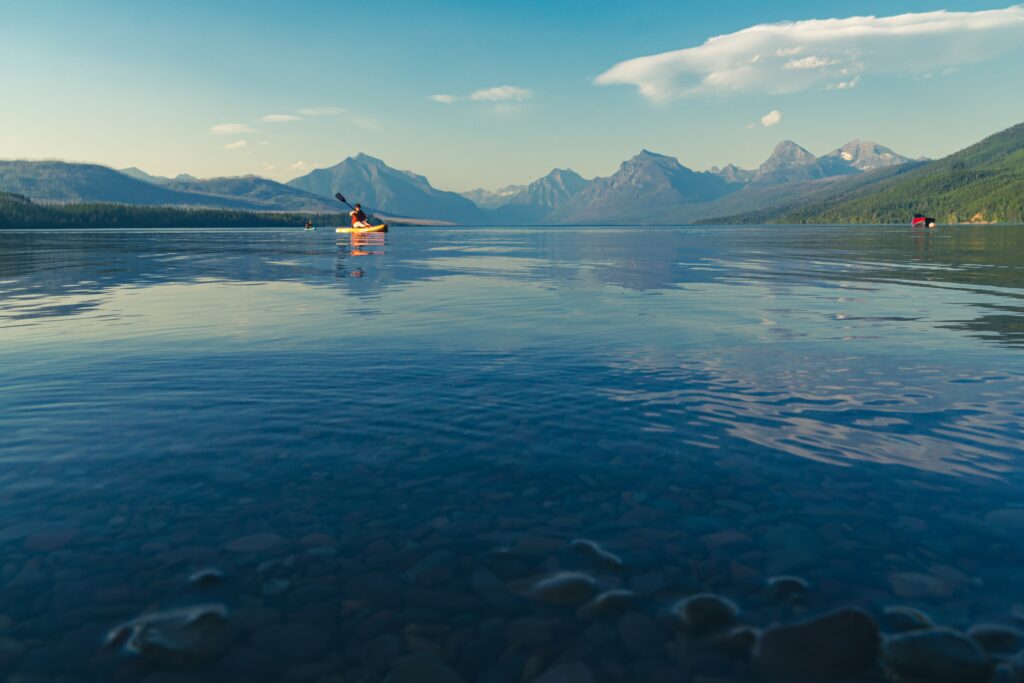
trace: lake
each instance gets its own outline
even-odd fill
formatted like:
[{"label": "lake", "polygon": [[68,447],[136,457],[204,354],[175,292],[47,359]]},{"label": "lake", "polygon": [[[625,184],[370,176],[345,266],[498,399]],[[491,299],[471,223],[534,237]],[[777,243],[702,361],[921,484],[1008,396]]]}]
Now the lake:
[{"label": "lake", "polygon": [[[957,631],[929,632],[990,653],[965,680],[987,680],[999,643],[1014,642],[1024,616],[1024,384],[1024,227],[743,227],[667,228],[394,228],[390,234],[355,237],[298,230],[0,232],[0,672],[13,681],[315,681],[639,681],[884,680],[876,640],[935,623]],[[939,638],[910,653],[886,650],[883,659],[900,671],[965,655]]]}]

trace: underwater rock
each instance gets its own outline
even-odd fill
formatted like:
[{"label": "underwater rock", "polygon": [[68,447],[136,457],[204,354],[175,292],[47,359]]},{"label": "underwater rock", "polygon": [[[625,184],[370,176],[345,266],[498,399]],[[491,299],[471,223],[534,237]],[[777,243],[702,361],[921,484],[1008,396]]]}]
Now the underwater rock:
[{"label": "underwater rock", "polygon": [[190,667],[211,661],[223,654],[230,642],[230,634],[227,623],[227,610],[222,604],[209,604],[148,614],[115,627],[108,633],[106,645],[136,655],[153,664],[166,667]]},{"label": "underwater rock", "polygon": [[278,579],[271,579],[264,582],[261,588],[261,594],[265,597],[275,597],[285,593],[291,588],[291,581],[284,579],[276,578]]},{"label": "underwater rock", "polygon": [[441,549],[429,553],[406,572],[405,578],[412,583],[423,586],[434,586],[448,581],[457,567],[458,558],[454,553],[448,550]]},{"label": "underwater rock", "polygon": [[188,578],[188,583],[193,586],[199,588],[206,588],[218,585],[223,582],[224,576],[222,572],[215,568],[205,568],[193,572]]},{"label": "underwater rock", "polygon": [[595,679],[593,674],[589,667],[585,664],[577,661],[559,664],[543,673],[539,677],[532,679],[532,683],[594,683]]},{"label": "underwater rock", "polygon": [[331,641],[329,633],[314,625],[297,622],[271,623],[253,634],[249,643],[263,652],[274,654],[276,659],[298,662],[311,660],[323,654],[329,649]]},{"label": "underwater rock", "polygon": [[845,607],[802,622],[770,627],[761,634],[754,656],[755,667],[766,679],[783,683],[824,683],[858,675],[874,665],[878,647],[879,633],[874,620],[865,612],[857,608]]},{"label": "underwater rock", "polygon": [[1021,651],[1024,647],[1024,632],[1009,626],[998,624],[979,624],[970,628],[966,635],[980,645],[984,651],[995,656],[1009,656]]},{"label": "underwater rock", "polygon": [[12,670],[25,653],[25,647],[20,643],[4,636],[0,635],[0,674]]},{"label": "underwater rock", "polygon": [[577,616],[583,619],[590,619],[617,616],[633,609],[636,605],[636,595],[630,590],[611,590],[598,595],[577,610]]},{"label": "underwater rock", "polygon": [[226,550],[235,553],[245,553],[250,554],[267,552],[276,548],[287,545],[287,540],[278,534],[269,532],[264,532],[234,539],[225,545]]},{"label": "underwater rock", "polygon": [[714,594],[706,593],[694,595],[679,601],[671,608],[671,612],[678,626],[692,634],[702,636],[725,630],[733,624],[739,611],[736,605],[723,597]]},{"label": "underwater rock", "polygon": [[806,594],[809,588],[808,582],[800,577],[783,575],[769,578],[766,584],[767,589],[772,598],[780,602],[791,603],[799,602]]},{"label": "underwater rock", "polygon": [[901,598],[907,598],[914,599],[930,597],[936,597],[947,598],[953,595],[961,585],[949,579],[916,572],[892,572],[888,577],[893,594]]},{"label": "underwater rock", "polygon": [[882,618],[882,627],[884,631],[892,633],[899,633],[932,628],[934,625],[931,619],[921,611],[910,607],[897,605],[885,607]]},{"label": "underwater rock", "polygon": [[558,626],[558,621],[536,617],[522,617],[511,621],[507,625],[505,631],[506,640],[510,643],[531,646],[544,645],[553,639]]},{"label": "underwater rock", "polygon": [[748,627],[738,627],[713,636],[710,642],[715,649],[727,655],[740,659],[745,659],[749,657],[757,643],[758,633],[755,629]]},{"label": "underwater rock", "polygon": [[624,571],[625,565],[619,557],[605,549],[595,542],[584,539],[577,539],[570,542],[570,547],[579,554],[591,562],[595,568],[606,571],[613,572]]},{"label": "underwater rock", "polygon": [[384,680],[385,683],[462,683],[463,679],[442,661],[432,654],[424,653],[418,653],[399,658],[392,662],[390,671]]},{"label": "underwater rock", "polygon": [[898,681],[910,683],[986,683],[992,672],[992,667],[981,647],[965,635],[952,629],[938,628],[895,635],[887,639],[882,647],[882,659]]},{"label": "underwater rock", "polygon": [[539,602],[555,605],[573,606],[584,602],[593,596],[596,589],[596,582],[591,576],[576,572],[559,572],[537,582],[527,593],[530,598]]},{"label": "underwater rock", "polygon": [[666,640],[665,634],[654,619],[644,614],[634,612],[622,616],[617,623],[617,630],[621,644],[635,659],[648,659],[661,657],[665,655]]}]

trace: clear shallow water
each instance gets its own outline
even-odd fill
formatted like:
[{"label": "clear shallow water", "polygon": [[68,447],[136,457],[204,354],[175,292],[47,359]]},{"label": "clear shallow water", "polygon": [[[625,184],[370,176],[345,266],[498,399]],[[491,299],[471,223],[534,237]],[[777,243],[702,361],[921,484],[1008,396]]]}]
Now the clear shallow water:
[{"label": "clear shallow water", "polygon": [[[902,228],[460,229],[403,228],[367,240],[298,231],[0,232],[0,671],[35,680],[454,680],[523,681],[582,661],[593,680],[760,680],[744,660],[674,631],[662,612],[679,597],[710,590],[739,604],[741,623],[761,628],[853,604],[880,618],[886,605],[912,605],[961,630],[979,622],[1013,623],[1024,597],[1022,426],[1024,422],[1024,228],[986,226],[917,231]],[[625,613],[595,620],[527,596],[536,579],[559,569],[584,570],[603,588],[629,588],[637,603]],[[159,609],[222,604],[228,617],[159,633],[167,642],[136,655],[101,645],[113,627]],[[798,575],[811,585],[797,604],[771,598],[764,581],[779,574]],[[597,542],[626,562],[625,570],[602,568],[568,547],[580,537]],[[188,576],[207,567],[223,574],[209,585],[190,585]],[[401,678],[413,653],[418,677]]]}]

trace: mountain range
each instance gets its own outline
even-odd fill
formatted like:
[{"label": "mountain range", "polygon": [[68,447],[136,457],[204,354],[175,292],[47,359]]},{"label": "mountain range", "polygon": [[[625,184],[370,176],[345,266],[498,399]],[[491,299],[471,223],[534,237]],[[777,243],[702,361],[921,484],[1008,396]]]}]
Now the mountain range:
[{"label": "mountain range", "polygon": [[723,215],[714,222],[731,223],[868,223],[877,224],[906,222],[913,212],[925,213],[944,223],[977,222],[1024,222],[1024,124],[1019,124],[941,159],[930,162],[912,162],[896,167],[896,172],[886,175],[866,174],[873,182],[836,186],[828,196],[811,197],[737,215]]},{"label": "mountain range", "polygon": [[587,224],[628,225],[785,220],[842,222],[846,219],[903,222],[912,211],[928,211],[940,218],[1004,220],[1021,212],[1019,199],[1007,198],[1005,188],[1018,186],[1024,143],[1024,123],[950,157],[938,161],[912,160],[874,142],[854,140],[819,157],[789,139],[780,143],[758,169],[743,169],[731,164],[701,172],[685,167],[675,158],[644,150],[621,164],[611,176],[588,179],[569,169],[556,169],[527,185],[514,185],[491,191],[481,189],[462,194],[436,189],[424,176],[390,167],[381,160],[362,154],[283,183],[254,176],[200,179],[185,174],[169,178],[150,175],[135,167],[118,172],[101,166],[60,162],[0,161],[0,192],[11,192],[47,202],[108,202],[139,205],[217,208],[257,211],[336,212],[343,208],[332,197],[339,190],[381,217],[461,224]]}]

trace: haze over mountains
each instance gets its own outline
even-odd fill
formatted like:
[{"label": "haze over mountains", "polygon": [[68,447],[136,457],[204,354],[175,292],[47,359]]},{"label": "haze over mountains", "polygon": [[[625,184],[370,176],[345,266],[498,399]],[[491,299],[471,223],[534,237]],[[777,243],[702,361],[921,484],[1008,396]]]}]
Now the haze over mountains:
[{"label": "haze over mountains", "polygon": [[496,191],[478,190],[463,194],[436,189],[423,175],[392,168],[381,160],[360,153],[332,167],[315,170],[284,184],[256,176],[202,179],[186,174],[171,178],[151,175],[135,166],[118,172],[101,166],[58,162],[0,162],[0,191],[19,193],[35,200],[58,202],[102,202],[273,211],[337,212],[345,209],[332,198],[338,190],[379,216],[433,220],[461,224],[679,224],[716,216],[740,214],[792,203],[793,198],[814,196],[839,181],[907,163],[909,159],[875,143],[855,140],[820,157],[789,140],[781,142],[758,169],[741,169],[731,164],[706,171],[691,170],[674,158],[645,150],[623,162],[613,175],[586,180],[571,169],[556,169],[527,185],[512,185]]}]

